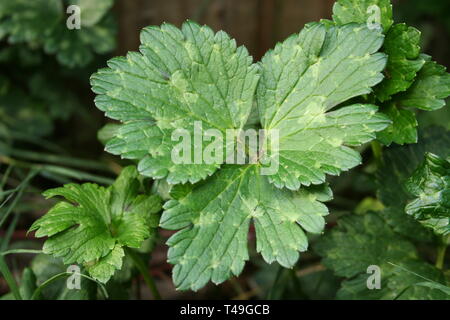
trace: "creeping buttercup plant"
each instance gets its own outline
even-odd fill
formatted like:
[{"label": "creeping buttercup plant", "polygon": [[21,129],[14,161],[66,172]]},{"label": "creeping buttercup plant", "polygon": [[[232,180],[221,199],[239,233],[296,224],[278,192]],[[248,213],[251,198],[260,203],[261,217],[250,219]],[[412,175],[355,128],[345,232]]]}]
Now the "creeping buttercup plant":
[{"label": "creeping buttercup plant", "polygon": [[[136,166],[127,167],[112,186],[105,188],[93,184],[69,185],[44,192],[46,197],[61,196],[65,198],[31,226],[38,237],[47,236],[43,252],[61,258],[65,264],[82,263],[91,277],[105,284],[121,267],[123,257],[155,234],[157,227],[178,231],[168,239],[168,260],[173,266],[173,282],[178,289],[198,290],[210,282],[218,284],[241,273],[249,256],[247,241],[250,225],[255,225],[256,249],[267,263],[276,262],[286,268],[293,268],[303,251],[307,251],[310,235],[320,235],[315,250],[323,257],[323,264],[345,279],[337,297],[368,298],[445,298],[446,281],[442,261],[435,267],[422,260],[415,247],[416,242],[439,243],[440,249],[448,231],[449,207],[449,153],[439,156],[426,149],[417,151],[417,158],[426,161],[414,172],[419,162],[399,171],[402,176],[396,180],[397,170],[389,175],[389,164],[381,155],[382,145],[417,143],[418,139],[416,109],[432,111],[443,107],[450,92],[450,76],[445,69],[420,51],[420,31],[404,24],[394,24],[389,0],[339,0],[334,6],[333,20],[307,24],[301,31],[278,44],[256,64],[244,46],[239,47],[224,31],[214,32],[208,27],[187,20],[180,29],[170,24],[143,28],[139,51],[109,60],[107,68],[101,69],[90,77],[96,105],[109,118],[119,122],[101,131],[107,152],[135,162]],[[262,173],[268,159],[258,158],[255,163],[229,164],[225,159],[211,163],[181,163],[173,160],[173,151],[179,141],[172,138],[178,129],[193,135],[198,121],[204,130],[214,130],[225,137],[227,130],[240,130],[250,126],[278,133],[278,145],[263,144],[265,157],[278,163],[278,171],[268,175]],[[333,198],[326,176],[336,176],[361,164],[360,146],[372,141],[379,168],[378,177],[389,176],[387,181],[379,181],[381,211],[365,212],[343,218],[335,229],[323,236],[328,209],[325,203]],[[368,265],[378,265],[386,272],[383,291],[366,293],[365,274]],[[154,195],[143,193],[140,181],[149,178],[155,180]],[[397,184],[398,203],[389,202],[383,194],[389,194],[389,181]],[[160,217],[160,196],[166,200]],[[199,140],[202,148],[211,142]]]}]

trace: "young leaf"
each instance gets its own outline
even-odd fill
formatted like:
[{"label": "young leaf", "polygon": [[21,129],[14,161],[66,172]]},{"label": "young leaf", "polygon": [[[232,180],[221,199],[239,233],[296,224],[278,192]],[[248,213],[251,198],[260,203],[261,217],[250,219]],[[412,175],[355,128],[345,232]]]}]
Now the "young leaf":
[{"label": "young leaf", "polygon": [[389,146],[393,142],[402,145],[405,143],[416,143],[418,138],[417,135],[417,128],[418,124],[417,122],[415,113],[411,110],[399,107],[394,104],[396,103],[388,103],[380,110],[385,114],[392,120],[392,124],[389,125],[386,129],[382,131],[377,133],[377,139],[382,143]]},{"label": "young leaf", "polygon": [[[393,142],[400,144],[417,142],[417,135],[416,131],[417,123],[413,119],[413,110],[406,110],[409,108],[416,108],[428,111],[432,111],[442,108],[445,104],[445,100],[450,94],[450,74],[447,73],[445,67],[433,62],[429,56],[421,55],[417,61],[421,59],[426,62],[418,73],[412,85],[404,92],[399,93],[393,96],[388,106],[383,107],[382,111],[387,113],[394,122],[386,130],[378,134],[378,139],[384,144],[389,145]],[[398,110],[396,113],[393,109],[394,105]]]},{"label": "young leaf", "polygon": [[139,53],[131,52],[125,57],[115,58],[108,62],[109,68],[101,70],[91,78],[93,90],[98,95],[95,101],[97,107],[109,117],[123,123],[115,137],[106,145],[106,150],[126,158],[140,160],[138,168],[141,174],[158,179],[166,177],[171,184],[199,181],[214,173],[221,163],[205,164],[175,164],[171,158],[171,152],[178,142],[171,139],[175,130],[186,130],[193,136],[195,122],[201,122],[203,131],[210,129],[220,130],[225,136],[225,129],[241,129],[246,122],[251,110],[255,88],[258,81],[257,69],[247,51],[244,47],[236,48],[236,43],[224,32],[213,33],[210,28],[186,21],[180,29],[166,23],[159,27],[146,27],[141,33],[141,45]]},{"label": "young leaf", "polygon": [[383,46],[383,50],[388,56],[388,60],[385,72],[386,77],[375,89],[375,93],[378,99],[383,102],[389,99],[393,95],[397,93],[402,92],[408,89],[414,81],[417,73],[423,66],[425,62],[424,57],[420,55],[420,31],[412,27],[409,27],[405,24],[395,24],[388,32]]},{"label": "young leaf", "polygon": [[169,262],[175,265],[173,272],[174,283],[180,289],[191,289],[196,290],[204,286],[210,280],[217,284],[223,282],[232,275],[239,275],[248,259],[247,237],[250,221],[253,220],[256,230],[256,239],[257,251],[261,253],[266,262],[270,263],[276,261],[285,267],[293,267],[299,256],[298,251],[306,251],[308,243],[304,230],[314,233],[321,233],[325,224],[323,216],[328,214],[327,207],[320,202],[331,199],[331,191],[325,186],[310,188],[304,188],[296,192],[278,189],[268,182],[267,177],[261,175],[259,166],[253,165],[242,166],[230,165],[224,167],[207,181],[195,185],[191,192],[179,199],[169,201],[164,205],[165,210],[161,219],[161,227],[172,230],[183,229],[167,240],[170,247],[168,256]]},{"label": "young leaf", "polygon": [[88,183],[82,185],[68,184],[63,187],[49,190],[44,193],[47,198],[61,196],[68,200],[57,203],[47,214],[36,221],[29,230],[36,231],[36,237],[48,237],[44,244],[43,251],[56,257],[61,257],[65,264],[79,263],[85,264],[91,276],[97,280],[104,283],[108,281],[115,271],[121,267],[124,254],[123,247],[139,248],[143,241],[151,236],[152,228],[156,228],[155,217],[160,208],[160,199],[156,196],[150,196],[138,195],[139,184],[137,180],[137,170],[133,167],[126,167],[122,172],[118,179],[111,187],[107,188]]},{"label": "young leaf", "polygon": [[375,138],[375,132],[382,130],[389,124],[389,120],[377,112],[377,106],[357,104],[330,110],[352,98],[371,92],[371,87],[379,83],[383,78],[381,72],[385,66],[386,56],[380,53],[376,53],[383,43],[383,36],[377,31],[368,29],[364,26],[352,24],[339,27],[326,27],[321,24],[309,24],[297,35],[293,35],[264,56],[261,65],[261,80],[258,86],[257,99],[261,123],[265,130],[279,130],[279,149],[270,151],[271,156],[279,157],[280,168],[277,174],[269,176],[269,180],[277,186],[296,190],[302,185],[319,184],[325,182],[325,174],[337,175],[342,171],[351,169],[362,162],[359,153],[347,146],[357,146]]},{"label": "young leaf", "polygon": [[417,168],[411,177],[406,182],[406,189],[416,198],[406,205],[406,212],[426,225],[431,226],[439,233],[445,234],[450,233],[450,162],[431,153],[426,153],[424,162]]},{"label": "young leaf", "polygon": [[436,110],[442,108],[445,104],[445,100],[450,94],[450,74],[446,72],[446,68],[431,60],[431,57],[424,55],[423,56],[426,62],[418,74],[414,84],[403,94],[397,99],[398,103],[404,107],[416,108],[428,111]]}]

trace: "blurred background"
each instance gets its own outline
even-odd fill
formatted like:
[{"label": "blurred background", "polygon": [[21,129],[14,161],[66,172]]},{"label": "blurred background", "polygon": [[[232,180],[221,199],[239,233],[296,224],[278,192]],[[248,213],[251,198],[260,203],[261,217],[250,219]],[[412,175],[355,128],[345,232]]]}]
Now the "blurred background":
[{"label": "blurred background", "polygon": [[[108,58],[138,49],[140,31],[143,27],[167,22],[180,26],[183,21],[190,19],[209,26],[216,31],[224,30],[237,40],[238,45],[245,45],[256,62],[277,42],[300,30],[305,23],[331,17],[333,0],[127,0],[105,1],[105,7],[90,7],[91,14],[80,30],[70,31],[65,28],[65,7],[83,0],[0,0],[0,204],[0,251],[9,248],[41,248],[42,243],[26,233],[32,222],[48,210],[52,203],[44,200],[41,191],[68,182],[91,181],[108,185],[126,163],[104,152],[102,142],[108,133],[104,130],[97,133],[106,123],[104,116],[93,104],[94,94],[90,91],[89,76],[99,68],[105,67]],[[164,298],[233,298],[238,299],[261,298],[299,298],[316,299],[332,297],[336,290],[338,282],[331,273],[323,270],[318,257],[310,253],[302,254],[301,267],[291,270],[283,270],[277,266],[264,264],[255,252],[251,252],[252,258],[239,279],[234,278],[219,286],[209,285],[198,293],[174,291],[171,279],[171,266],[165,262],[167,247],[163,244],[170,234],[162,231],[150,261],[150,269]],[[450,66],[450,0],[398,0],[394,2],[395,22],[404,22],[422,30],[422,50],[444,66]],[[329,207],[334,216],[352,209],[364,198],[374,194],[374,185],[370,178],[370,164],[344,175],[337,181],[331,180],[336,197]],[[6,259],[14,274],[19,280],[24,267],[30,266],[41,281],[62,268],[59,261],[46,261],[27,255],[14,255]],[[149,296],[138,275],[131,274],[115,281],[126,283],[127,292],[116,291],[113,282],[108,289],[113,298],[144,298]],[[439,124],[450,128],[450,115],[446,107],[440,111],[421,114],[419,118],[420,125]],[[0,277],[0,296],[8,291],[6,282]],[[51,298],[61,294],[55,286]],[[295,290],[296,286],[302,286],[302,291]],[[333,217],[328,225],[333,226]]]}]

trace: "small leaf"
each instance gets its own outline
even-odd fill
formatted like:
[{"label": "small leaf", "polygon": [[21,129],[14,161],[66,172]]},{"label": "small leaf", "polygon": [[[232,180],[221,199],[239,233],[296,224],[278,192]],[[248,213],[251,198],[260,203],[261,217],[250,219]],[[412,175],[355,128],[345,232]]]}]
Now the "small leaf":
[{"label": "small leaf", "polygon": [[442,108],[445,104],[445,100],[450,94],[450,74],[446,72],[446,68],[443,66],[436,63],[428,56],[423,55],[426,62],[422,69],[420,70],[414,83],[408,90],[397,99],[398,104],[404,107],[416,108],[428,111],[436,110]]},{"label": "small leaf", "polygon": [[388,32],[383,46],[383,50],[388,56],[388,60],[385,72],[386,78],[375,89],[375,93],[378,99],[383,102],[391,98],[394,94],[405,91],[410,87],[414,80],[418,71],[422,68],[425,63],[424,57],[420,55],[420,32],[416,29],[405,24],[395,24]]},{"label": "small leaf", "polygon": [[385,114],[392,120],[392,124],[389,125],[386,129],[382,131],[377,133],[377,138],[382,144],[389,146],[392,142],[402,145],[406,143],[416,143],[418,138],[417,135],[417,129],[418,124],[416,118],[415,113],[411,110],[398,107],[393,103],[388,103],[381,111]]},{"label": "small leaf", "polygon": [[102,282],[107,282],[117,269],[121,268],[123,255],[123,247],[139,248],[143,241],[153,235],[152,229],[156,228],[153,218],[161,207],[159,197],[138,195],[139,187],[136,167],[126,167],[112,186],[107,188],[88,183],[82,185],[68,184],[63,187],[49,190],[44,193],[47,198],[58,196],[64,197],[66,201],[59,202],[44,216],[37,220],[31,227],[30,231],[36,230],[36,237],[48,237],[44,244],[43,251],[47,254],[62,258],[65,264],[79,263],[85,264],[92,277]]}]

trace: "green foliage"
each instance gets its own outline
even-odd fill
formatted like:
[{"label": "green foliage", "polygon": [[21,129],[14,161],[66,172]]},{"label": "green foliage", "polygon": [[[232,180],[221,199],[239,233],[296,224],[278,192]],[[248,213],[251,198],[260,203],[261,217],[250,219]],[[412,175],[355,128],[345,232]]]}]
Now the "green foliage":
[{"label": "green foliage", "polygon": [[[429,213],[441,210],[438,202],[435,207],[429,202],[430,207],[424,206],[426,200],[425,193],[429,194],[428,199],[433,199],[433,193],[445,193],[445,169],[441,166],[447,163],[444,159],[428,154],[426,150],[436,152],[443,156],[450,155],[450,132],[440,128],[431,128],[421,133],[419,143],[414,145],[392,147],[384,152],[381,166],[377,173],[379,195],[386,208],[381,211],[347,215],[338,220],[338,227],[332,230],[318,241],[315,249],[323,258],[321,262],[334,271],[337,275],[345,278],[337,295],[340,299],[448,299],[447,289],[449,284],[440,270],[420,258],[418,245],[427,244],[437,246],[437,238],[422,224],[418,222],[410,207],[412,203],[417,203],[417,218],[424,212]],[[366,282],[370,275],[366,271],[371,264],[381,267],[381,289],[368,289]],[[411,200],[410,191],[418,198],[407,204]],[[424,214],[421,218],[430,221],[431,216]]]},{"label": "green foliage", "polygon": [[[0,40],[4,37],[12,44],[24,43],[33,48],[44,48],[46,53],[55,54],[60,63],[69,67],[84,67],[92,61],[95,53],[104,54],[112,51],[115,46],[115,24],[108,11],[113,4],[113,0],[88,1],[84,0],[71,1],[61,0],[15,0],[13,1],[3,1],[0,5]],[[79,5],[81,12],[81,29],[69,30],[66,24],[67,17],[65,8],[71,4]]]},{"label": "green foliage", "polygon": [[333,7],[333,20],[340,25],[346,24],[354,22],[359,23],[366,23],[369,21],[373,21],[369,18],[376,12],[372,6],[376,5],[380,10],[381,25],[385,32],[390,28],[393,23],[392,12],[392,6],[389,0],[337,0]]},{"label": "green foliage", "polygon": [[[309,24],[265,54],[261,61],[255,63],[244,46],[238,47],[230,35],[187,21],[180,28],[167,24],[142,29],[140,50],[111,60],[90,78],[97,108],[115,122],[106,124],[97,134],[107,151],[137,165],[126,167],[112,185],[105,187],[90,183],[70,184],[44,192],[46,198],[63,197],[29,228],[38,237],[46,237],[42,254],[36,257],[8,298],[77,299],[97,299],[104,282],[111,299],[127,297],[137,268],[156,299],[159,295],[146,267],[159,227],[170,230],[168,260],[173,266],[173,282],[178,290],[199,290],[209,282],[218,284],[241,274],[249,257],[261,271],[255,278],[264,288],[273,287],[263,298],[418,299],[448,299],[449,285],[446,271],[444,236],[449,232],[450,133],[441,127],[418,132],[417,112],[442,109],[450,92],[450,77],[445,68],[420,51],[421,32],[405,24],[394,24],[390,0],[338,0],[333,9],[333,19]],[[59,71],[59,67],[87,67],[97,55],[108,53],[114,48],[114,20],[110,12],[114,0],[32,1],[19,0],[0,3],[0,38],[13,45],[0,49],[0,110],[1,157],[13,163],[2,176],[2,185],[13,171],[24,163],[13,159],[12,139],[19,134],[38,140],[51,134],[56,121],[67,120],[80,106],[77,96],[61,84],[66,77],[81,79],[92,72],[89,68]],[[172,139],[177,129],[194,136],[195,130],[214,130],[227,138],[227,131],[251,128],[278,132],[279,146],[259,141],[262,155],[255,163],[231,164],[224,161],[238,149],[217,135],[214,142],[221,150],[221,159],[212,163],[176,163],[171,156],[181,141]],[[335,203],[324,205],[334,197],[326,179],[354,168],[367,158],[366,143],[376,139],[385,145],[411,144],[384,149],[374,142],[374,158],[364,169],[364,183],[348,174],[347,178],[354,187],[341,186]],[[83,290],[71,292],[63,283],[67,264],[81,264]],[[66,7],[72,3],[81,7],[81,30],[68,30]],[[367,289],[368,267],[374,265],[381,267],[381,290]],[[193,139],[191,154],[208,148],[212,139],[203,138],[200,142]],[[96,181],[97,176],[73,171],[69,177]],[[337,218],[337,226],[325,232],[326,216]],[[270,163],[280,165],[276,174],[262,175]],[[375,4],[380,10],[380,28],[371,28],[376,12]],[[5,204],[10,191],[0,184],[0,197]],[[312,245],[322,258],[322,265],[314,254],[302,254]],[[103,165],[81,162],[81,166],[103,171]],[[31,151],[33,161],[54,161],[52,154],[42,159]],[[31,167],[47,178],[46,164]],[[377,178],[378,198],[375,193],[373,172]],[[1,272],[11,275],[4,261]],[[43,65],[52,67],[45,72],[36,69]],[[79,163],[78,159],[64,158],[67,163]],[[430,262],[434,257],[435,246],[437,250],[435,267]],[[233,143],[241,139],[237,133],[232,137]],[[342,207],[356,214],[342,214]],[[55,176],[64,184],[67,177]],[[359,194],[366,200],[354,202]],[[14,288],[12,275],[7,283]],[[245,149],[247,161],[252,156]],[[61,166],[56,172],[69,170]]]},{"label": "green foliage", "polygon": [[431,153],[426,153],[424,162],[415,170],[413,174],[406,182],[406,188],[409,193],[413,195],[415,199],[408,203],[405,209],[407,213],[423,223],[424,225],[432,227],[438,234],[446,234],[450,233],[450,227],[449,223],[450,215],[450,162]]},{"label": "green foliage", "polygon": [[359,1],[344,0],[336,2],[333,11],[334,24],[340,25],[352,22],[370,22],[375,11],[367,9],[376,5],[380,10],[380,21],[386,37],[381,51],[387,54],[389,58],[384,73],[385,79],[374,89],[374,93],[368,96],[366,100],[379,106],[381,111],[387,115],[392,121],[391,125],[377,135],[378,140],[388,146],[393,142],[398,144],[417,143],[417,122],[415,116],[414,109],[419,109],[429,111],[440,109],[445,105],[445,100],[450,94],[450,74],[446,73],[446,68],[432,61],[430,57],[420,53],[420,31],[403,23],[393,25],[391,4],[389,0],[371,0]]},{"label": "green foliage", "polygon": [[117,269],[121,269],[125,247],[139,248],[144,240],[154,235],[159,219],[157,214],[160,208],[160,199],[156,196],[139,195],[140,184],[137,178],[137,170],[132,166],[124,169],[119,177],[111,187],[106,188],[93,184],[85,184],[81,185],[69,184],[63,187],[49,190],[43,194],[48,198],[59,196],[65,197],[66,201],[59,202],[44,216],[35,222],[29,230],[36,231],[36,237],[48,237],[44,244],[43,251],[56,257],[62,257],[64,264],[80,263],[85,265],[90,275],[95,279],[104,283],[108,281]]},{"label": "green foliage", "polygon": [[[350,99],[367,93],[382,80],[381,72],[386,62],[386,56],[377,52],[383,41],[382,35],[355,24],[339,27],[326,27],[320,24],[310,24],[302,32],[289,38],[264,57],[259,65],[254,65],[243,46],[239,48],[223,31],[215,34],[207,27],[187,21],[180,30],[169,24],[142,30],[140,53],[130,53],[125,57],[109,60],[108,67],[91,76],[93,91],[98,94],[95,105],[109,117],[122,122],[121,128],[109,131],[115,136],[106,143],[106,150],[126,158],[139,160],[139,173],[158,179],[165,178],[168,183],[199,183],[178,194],[176,199],[166,203],[161,226],[172,230],[183,229],[169,239],[169,262],[174,264],[174,281],[179,289],[200,289],[210,280],[218,284],[241,272],[248,257],[246,238],[250,222],[255,224],[257,236],[257,249],[268,263],[275,261],[286,267],[292,267],[299,258],[298,252],[306,250],[308,244],[304,230],[313,233],[322,233],[327,208],[319,202],[331,199],[331,192],[324,185],[298,189],[302,185],[319,185],[325,183],[325,174],[336,175],[361,163],[360,154],[349,146],[358,146],[375,138],[375,132],[385,129],[389,121],[377,112],[376,105],[358,104],[334,108]],[[255,96],[261,127],[267,130],[278,130],[280,139],[279,151],[265,146],[270,157],[280,157],[280,171],[271,177],[260,176],[260,165],[225,166],[215,173],[222,163],[208,164],[177,164],[171,161],[171,152],[176,144],[171,138],[174,129],[185,129],[192,134],[196,121],[203,121],[203,130],[214,129],[224,133],[226,129],[241,129],[247,123]],[[213,175],[204,182],[197,182]]]},{"label": "green foliage", "polygon": [[78,99],[74,94],[69,91],[65,91],[63,87],[52,78],[47,76],[43,73],[38,73],[25,78],[26,88],[22,88],[16,85],[7,77],[2,78],[4,82],[3,90],[0,90],[0,122],[4,124],[10,131],[22,133],[28,135],[42,137],[48,136],[54,129],[54,122],[58,120],[67,120],[76,109],[81,107]]},{"label": "green foliage", "polygon": [[[336,296],[341,299],[444,299],[449,297],[440,290],[432,287],[425,287],[418,284],[424,280],[416,275],[400,270],[393,265],[398,265],[431,280],[445,285],[445,277],[438,269],[419,259],[415,246],[405,238],[395,232],[378,213],[370,212],[361,216],[355,215],[346,216],[340,219],[337,227],[331,231],[320,240],[316,247],[316,251],[323,257],[322,263],[334,271],[336,275],[346,278]],[[381,289],[369,289],[367,285],[369,274],[366,269],[372,265],[377,265],[381,270]]]},{"label": "green foliage", "polygon": [[261,63],[261,80],[258,86],[257,101],[262,127],[267,130],[274,129],[279,130],[279,151],[273,151],[271,155],[279,157],[280,168],[277,174],[268,177],[279,188],[286,187],[295,191],[302,185],[319,184],[325,182],[325,174],[337,175],[342,171],[350,169],[361,163],[360,154],[347,146],[358,146],[375,138],[375,132],[382,130],[389,124],[388,120],[377,112],[377,107],[370,105],[356,104],[330,110],[354,97],[369,93],[371,88],[382,80],[381,70],[385,67],[386,57],[382,54],[376,53],[383,41],[382,35],[359,25],[352,24],[341,27],[326,27],[320,24],[310,24],[297,35],[292,36],[264,56]]},{"label": "green foliage", "polygon": [[378,99],[382,102],[390,99],[394,94],[405,91],[409,88],[414,81],[417,73],[423,66],[425,62],[424,57],[420,55],[420,31],[403,23],[393,26],[386,35],[384,46],[384,50],[389,56],[387,65],[385,71],[387,78],[376,88],[375,93]]},{"label": "green foliage", "polygon": [[410,198],[409,194],[405,187],[405,183],[409,177],[413,174],[414,170],[422,163],[426,152],[430,152],[444,158],[450,157],[450,132],[440,127],[432,127],[422,132],[419,136],[419,143],[406,146],[394,146],[386,150],[383,154],[383,164],[377,173],[377,181],[379,188],[379,196],[381,200],[386,206],[404,208]]},{"label": "green foliage", "polygon": [[226,129],[238,129],[243,127],[251,110],[255,88],[258,80],[257,69],[244,47],[237,48],[235,42],[224,32],[215,33],[206,26],[202,27],[192,22],[186,22],[180,30],[169,24],[164,24],[160,27],[147,27],[141,33],[141,53],[130,52],[126,57],[114,58],[108,62],[109,69],[103,69],[93,76],[91,81],[94,92],[98,94],[95,101],[98,108],[105,112],[106,116],[124,123],[113,138],[106,144],[106,151],[131,159],[139,159],[139,170],[141,174],[158,179],[166,177],[171,184],[199,181],[214,173],[221,164],[174,164],[171,158],[171,151],[179,143],[171,139],[173,130],[187,129],[193,136],[194,121],[202,121],[203,130],[215,129],[224,134]]}]

